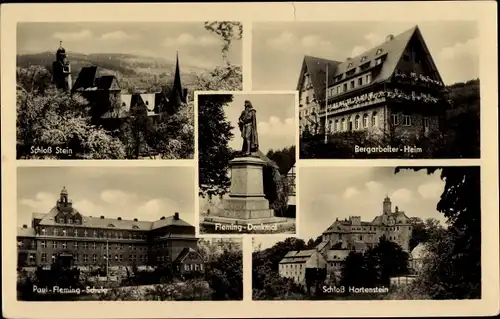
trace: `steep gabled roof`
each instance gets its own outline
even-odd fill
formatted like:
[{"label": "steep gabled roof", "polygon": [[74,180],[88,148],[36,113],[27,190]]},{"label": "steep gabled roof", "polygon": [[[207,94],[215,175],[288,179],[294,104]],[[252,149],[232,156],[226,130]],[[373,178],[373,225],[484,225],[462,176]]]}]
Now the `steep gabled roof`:
[{"label": "steep gabled roof", "polygon": [[290,251],[283,257],[283,259],[278,263],[282,264],[287,263],[303,263],[307,262],[316,251],[317,250],[313,249],[311,250]]},{"label": "steep gabled roof", "polygon": [[[383,82],[387,80],[392,76],[399,61],[410,40],[418,27],[416,26],[396,36],[391,40],[386,41],[357,56],[345,61],[338,66],[335,76],[340,75],[348,71],[358,67],[366,63],[371,61],[373,66],[375,59],[385,55],[386,57],[380,72],[376,77],[372,79],[372,83]],[[362,62],[363,57],[367,58]],[[348,66],[352,63],[351,67]],[[376,53],[380,51],[380,54]]]},{"label": "steep gabled roof", "polygon": [[80,72],[77,78],[73,87],[74,92],[75,91],[79,89],[85,89],[94,87],[97,70],[97,66],[91,66],[87,67],[83,67]]},{"label": "steep gabled roof", "polygon": [[[403,54],[411,39],[415,36],[420,41],[424,50],[427,54],[427,57],[431,67],[437,71],[437,68],[432,58],[418,26],[414,26],[389,40],[366,51],[356,56],[341,62],[308,56],[304,57],[302,68],[297,87],[297,91],[301,89],[303,80],[303,76],[306,70],[309,72],[311,81],[318,101],[324,100],[325,96],[325,89],[326,65],[329,65],[328,85],[331,86],[334,82],[334,78],[351,70],[356,70],[355,74],[359,73],[359,67],[369,62],[374,66],[375,60],[380,57],[385,56],[385,60],[382,64],[380,71],[367,86],[377,83],[381,83],[390,80]],[[438,76],[438,80],[443,82],[438,72],[436,72]]]},{"label": "steep gabled roof", "polygon": [[297,85],[297,90],[301,90],[303,84],[304,76],[306,72],[309,74],[314,90],[316,97],[316,99],[321,101],[325,98],[326,82],[326,71],[328,65],[328,83],[332,83],[334,78],[337,67],[341,62],[306,55],[304,57],[302,67]]},{"label": "steep gabled roof", "polygon": [[115,76],[113,75],[103,75],[98,78],[96,82],[96,87],[101,90],[114,90],[116,91],[121,90],[119,86],[118,82]]},{"label": "steep gabled roof", "polygon": [[186,248],[183,249],[175,259],[174,262],[177,263],[182,263],[187,256],[192,253],[196,254],[202,261],[205,261],[199,252],[191,248],[186,247]]},{"label": "steep gabled roof", "polygon": [[180,219],[175,219],[174,216],[169,216],[162,220],[161,219],[156,221],[152,223],[151,229],[155,229],[167,226],[171,226],[171,225],[175,226],[188,227],[193,227],[190,224],[179,218]]}]

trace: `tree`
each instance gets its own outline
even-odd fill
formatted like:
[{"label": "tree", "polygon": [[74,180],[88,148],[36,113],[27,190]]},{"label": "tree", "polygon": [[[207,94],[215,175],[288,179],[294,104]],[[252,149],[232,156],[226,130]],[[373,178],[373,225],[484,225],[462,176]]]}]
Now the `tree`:
[{"label": "tree", "polygon": [[[437,205],[437,210],[445,215],[449,226],[446,231],[438,231],[426,245],[427,252],[422,273],[415,285],[432,299],[466,299],[481,298],[481,209],[480,186],[480,167],[460,167],[455,166],[442,168],[434,167],[427,168],[428,175],[440,171],[441,179],[445,180],[445,186],[440,200]],[[406,168],[416,170],[423,168]],[[396,168],[396,172],[404,168]]]},{"label": "tree", "polygon": [[214,291],[213,296],[213,300],[242,300],[243,296],[243,279],[242,275],[243,271],[242,258],[242,250],[238,251],[226,251],[215,261],[210,264],[209,282],[210,286]]},{"label": "tree", "polygon": [[408,274],[408,263],[409,255],[397,244],[382,237],[377,245],[373,248],[368,250],[365,257],[367,261],[367,265],[375,265],[376,282],[387,287],[390,285],[390,278]]},{"label": "tree", "polygon": [[233,154],[228,145],[229,141],[233,137],[232,130],[233,128],[227,120],[223,108],[226,104],[231,102],[233,98],[232,95],[218,95],[200,95],[198,99],[198,139],[199,153],[198,157],[199,163],[199,194],[210,198],[215,195],[224,195],[228,190],[230,185],[230,181],[227,174],[229,165],[229,161],[233,158]]},{"label": "tree", "polygon": [[436,232],[444,231],[443,227],[441,226],[439,221],[433,218],[428,218],[425,222],[420,219],[413,222],[412,236],[410,239],[409,246],[410,252],[420,243],[424,243],[434,236],[436,236]]},{"label": "tree", "polygon": [[242,24],[240,22],[226,21],[213,21],[209,22],[205,22],[205,29],[209,31],[214,33],[222,38],[223,42],[222,51],[224,60],[227,60],[227,54],[230,48],[231,44],[233,40],[239,40],[242,38],[243,28]]},{"label": "tree", "polygon": [[[50,78],[49,73],[46,69],[38,66],[32,66],[27,70],[18,68],[17,75],[17,158],[39,158],[80,159],[84,158],[99,159],[106,159],[123,158],[125,155],[124,146],[118,139],[113,137],[106,131],[91,124],[87,101],[78,94],[71,94],[58,90],[49,82]],[[57,153],[57,147],[61,150],[66,149],[72,151],[69,153]],[[38,152],[36,150],[47,150]]]},{"label": "tree", "polygon": [[292,168],[295,163],[296,159],[295,146],[289,146],[291,147],[286,147],[280,150],[269,150],[266,155],[267,157],[277,164],[280,174],[287,174],[290,169]]}]

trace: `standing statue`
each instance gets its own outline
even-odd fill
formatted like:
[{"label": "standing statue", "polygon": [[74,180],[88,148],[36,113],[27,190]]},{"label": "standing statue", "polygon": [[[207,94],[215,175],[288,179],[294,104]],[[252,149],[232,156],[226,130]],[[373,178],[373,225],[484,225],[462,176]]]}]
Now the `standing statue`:
[{"label": "standing statue", "polygon": [[242,152],[245,156],[250,156],[254,152],[258,151],[259,147],[257,130],[256,111],[249,100],[246,100],[244,103],[245,108],[242,112],[239,118],[238,123],[239,128],[243,139]]}]

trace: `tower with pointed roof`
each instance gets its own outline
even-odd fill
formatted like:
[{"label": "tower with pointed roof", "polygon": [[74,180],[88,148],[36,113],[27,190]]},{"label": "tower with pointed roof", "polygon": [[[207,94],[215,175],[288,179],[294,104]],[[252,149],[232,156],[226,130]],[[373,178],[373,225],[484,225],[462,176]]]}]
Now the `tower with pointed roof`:
[{"label": "tower with pointed roof", "polygon": [[359,55],[338,60],[331,60],[310,56],[305,56],[302,63],[301,72],[298,80],[300,132],[308,131],[313,134],[333,134],[352,131],[366,131],[377,134],[412,135],[422,136],[438,130],[439,119],[444,113],[446,103],[444,84],[425,42],[419,28],[416,26],[396,36],[388,35],[384,42]]},{"label": "tower with pointed roof", "polygon": [[60,41],[60,45],[56,53],[56,59],[53,63],[52,68],[53,66],[53,81],[56,87],[64,91],[71,91],[72,87],[71,66],[70,62],[67,59],[66,51],[62,45],[62,41]]},{"label": "tower with pointed roof", "polygon": [[179,56],[177,51],[176,58],[176,62],[174,78],[174,82],[170,93],[169,100],[169,112],[175,113],[183,103],[187,103],[187,90],[182,87],[180,72]]},{"label": "tower with pointed roof", "polygon": [[383,204],[383,214],[386,215],[391,213],[392,208],[392,204],[390,199],[387,195],[384,199]]}]

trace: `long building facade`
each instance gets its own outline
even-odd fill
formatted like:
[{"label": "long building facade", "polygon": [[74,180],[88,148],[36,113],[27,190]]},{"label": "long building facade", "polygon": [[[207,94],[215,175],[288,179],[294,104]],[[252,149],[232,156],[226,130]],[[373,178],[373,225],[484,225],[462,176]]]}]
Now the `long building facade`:
[{"label": "long building facade", "polygon": [[312,134],[332,134],[353,131],[366,131],[378,136],[385,134],[423,136],[439,130],[439,118],[443,113],[447,104],[444,84],[425,42],[419,28],[415,27],[396,36],[389,35],[385,42],[355,57],[349,57],[343,61],[337,61],[308,56],[304,57],[297,87],[300,103],[300,131]]},{"label": "long building facade", "polygon": [[146,265],[153,266],[172,264],[180,271],[188,270],[203,270],[204,259],[198,252],[198,240],[195,236],[195,227],[181,219],[179,213],[167,217],[163,217],[156,221],[125,220],[120,217],[113,219],[102,216],[84,216],[73,206],[65,187],[60,191],[60,197],[56,204],[48,213],[43,214],[33,213],[31,228],[25,225],[17,231],[18,266],[48,266],[62,258],[69,259],[74,266],[99,266],[103,265],[116,266],[142,266]]}]

